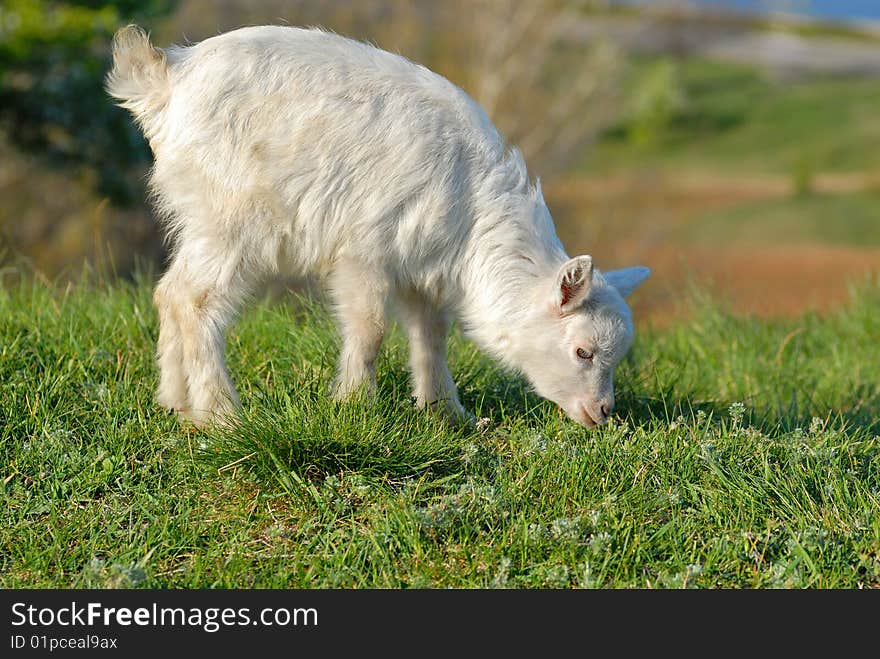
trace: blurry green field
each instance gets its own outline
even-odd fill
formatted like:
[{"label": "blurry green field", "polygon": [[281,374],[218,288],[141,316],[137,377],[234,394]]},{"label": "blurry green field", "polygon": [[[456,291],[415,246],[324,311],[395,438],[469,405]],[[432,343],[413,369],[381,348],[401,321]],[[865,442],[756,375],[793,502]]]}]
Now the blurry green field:
[{"label": "blurry green field", "polygon": [[[630,69],[627,95],[630,107],[620,122],[585,157],[581,168],[590,173],[614,173],[634,167],[734,174],[781,174],[799,177],[804,172],[845,172],[880,169],[880,112],[880,81],[875,79],[821,78],[786,82],[771,80],[754,67],[694,58],[637,61]],[[639,88],[652,87],[653,101],[643,102],[654,111],[641,110],[642,115],[634,116],[634,100]],[[634,128],[642,121],[650,125],[650,135],[642,140],[634,139]]]},{"label": "blurry green field", "polygon": [[0,455],[5,506],[0,516],[0,587],[608,587],[880,587],[880,368],[877,282],[858,290],[845,310],[830,316],[766,322],[730,316],[715,306],[697,302],[691,324],[667,330],[640,329],[632,352],[617,372],[618,418],[599,431],[585,431],[529,392],[520,379],[500,371],[457,335],[451,343],[451,363],[466,405],[492,422],[483,430],[455,429],[412,409],[408,397],[405,346],[397,332],[388,340],[379,365],[379,399],[339,406],[325,398],[337,346],[333,327],[321,304],[263,304],[245,314],[229,341],[230,364],[246,407],[240,426],[229,432],[196,433],[153,405],[155,320],[148,285],[82,284],[62,290],[29,282],[0,290]]},{"label": "blurry green field", "polygon": [[748,202],[723,210],[699,214],[684,226],[675,238],[684,242],[708,242],[729,246],[775,244],[788,247],[800,243],[819,243],[829,246],[851,246],[874,248],[880,246],[880,190],[837,195],[829,194],[795,195]]}]

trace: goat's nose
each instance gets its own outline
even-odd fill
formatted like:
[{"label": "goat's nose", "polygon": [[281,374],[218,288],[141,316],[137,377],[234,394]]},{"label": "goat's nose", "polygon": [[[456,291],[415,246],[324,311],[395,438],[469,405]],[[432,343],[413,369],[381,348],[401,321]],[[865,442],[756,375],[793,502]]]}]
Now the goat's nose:
[{"label": "goat's nose", "polygon": [[607,420],[610,416],[613,410],[614,404],[611,402],[606,402],[601,405],[600,410],[603,416],[603,420]]}]

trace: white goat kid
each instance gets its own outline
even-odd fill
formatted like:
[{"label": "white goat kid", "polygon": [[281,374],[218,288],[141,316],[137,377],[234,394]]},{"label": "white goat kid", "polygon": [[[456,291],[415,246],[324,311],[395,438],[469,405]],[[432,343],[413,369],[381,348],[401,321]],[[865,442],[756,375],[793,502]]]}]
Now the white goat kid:
[{"label": "white goat kid", "polygon": [[456,417],[467,418],[446,363],[445,343],[451,317],[477,344],[508,367],[524,374],[539,394],[557,403],[576,421],[588,427],[605,422],[614,406],[612,372],[629,348],[633,333],[630,311],[623,299],[650,274],[643,266],[599,274],[588,255],[570,259],[560,242],[538,185],[531,184],[521,154],[505,142],[477,103],[448,80],[399,56],[322,30],[274,26],[240,28],[189,47],[154,48],[141,28],[129,25],[116,34],[107,91],[134,115],[156,156],[150,186],[173,256],[154,293],[160,321],[158,403],[201,425],[229,418],[239,401],[225,364],[225,332],[241,303],[270,277],[315,275],[327,281],[341,329],[342,346],[334,392],[341,399],[364,387],[375,390],[375,365],[391,307],[409,336],[412,379],[418,406],[436,407]]}]

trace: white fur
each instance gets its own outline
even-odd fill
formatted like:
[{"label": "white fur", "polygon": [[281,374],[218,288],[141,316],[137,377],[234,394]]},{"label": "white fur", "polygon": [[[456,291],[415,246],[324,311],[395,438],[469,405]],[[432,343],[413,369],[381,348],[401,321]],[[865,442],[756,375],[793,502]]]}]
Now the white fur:
[{"label": "white fur", "polygon": [[[490,354],[527,377],[538,393],[556,402],[585,426],[603,422],[613,407],[612,372],[633,339],[630,312],[619,290],[627,294],[649,275],[646,267],[600,274],[587,257],[568,260],[538,186],[532,185],[520,153],[506,144],[478,104],[446,79],[397,55],[325,31],[276,26],[248,27],[214,37],[191,47],[154,48],[141,28],[128,26],[117,33],[107,90],[135,115],[156,156],[150,184],[174,256],[154,295],[160,318],[158,402],[201,425],[228,416],[239,404],[223,358],[225,330],[242,302],[267,279],[283,275],[317,275],[328,283],[344,339],[334,391],[340,398],[375,385],[375,365],[389,309],[395,310],[410,339],[413,383],[419,406],[436,406],[458,417],[466,416],[446,364],[445,339],[451,317],[459,320],[464,331]],[[577,301],[563,306],[559,286],[563,280]],[[578,346],[596,353],[589,364],[576,356]]]}]

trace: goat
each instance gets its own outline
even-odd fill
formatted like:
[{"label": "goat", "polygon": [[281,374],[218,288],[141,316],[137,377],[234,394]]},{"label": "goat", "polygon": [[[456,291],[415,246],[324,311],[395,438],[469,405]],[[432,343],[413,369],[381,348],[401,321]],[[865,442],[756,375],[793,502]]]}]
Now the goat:
[{"label": "goat", "polygon": [[142,28],[131,25],[117,31],[106,89],[135,119],[155,154],[149,187],[172,254],[154,293],[159,318],[157,402],[200,426],[228,420],[240,403],[225,363],[225,331],[244,302],[267,280],[281,276],[315,276],[327,283],[343,341],[332,392],[342,400],[361,390],[375,391],[376,359],[392,309],[408,334],[412,382],[417,406],[435,408],[456,419],[467,419],[446,361],[446,337],[453,318],[477,345],[508,368],[523,374],[538,394],[558,404],[573,420],[589,428],[606,422],[614,406],[613,371],[634,340],[631,313],[625,298],[650,275],[645,266],[600,272],[589,255],[569,257],[559,239],[538,183],[531,182],[521,152],[507,144],[478,103],[445,78],[400,56],[324,30],[264,25],[237,29],[186,47],[155,48]]}]

